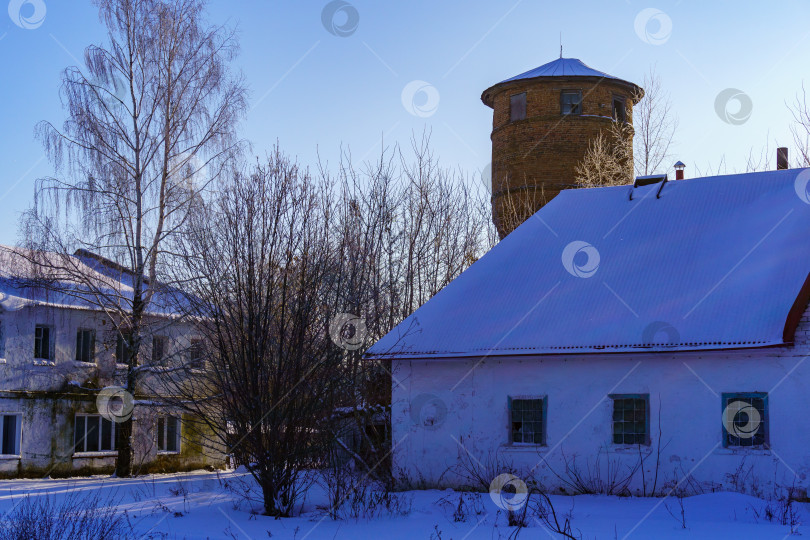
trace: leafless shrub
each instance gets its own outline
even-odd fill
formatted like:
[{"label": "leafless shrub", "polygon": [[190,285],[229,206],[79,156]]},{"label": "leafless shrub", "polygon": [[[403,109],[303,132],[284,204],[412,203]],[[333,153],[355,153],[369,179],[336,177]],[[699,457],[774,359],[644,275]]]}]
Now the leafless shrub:
[{"label": "leafless shrub", "polygon": [[438,500],[437,505],[443,510],[445,514],[449,515],[453,522],[466,522],[471,519],[476,519],[484,513],[484,506],[481,498],[481,494],[476,492],[459,492],[450,494]]},{"label": "leafless shrub", "polygon": [[686,529],[686,513],[684,503],[685,493],[680,490],[676,490],[674,493],[677,506],[671,506],[668,502],[664,504],[667,512],[681,525],[682,529]]},{"label": "leafless shrub", "polygon": [[593,459],[586,458],[584,466],[577,463],[577,455],[567,456],[562,452],[564,467],[563,472],[557,472],[546,461],[546,467],[560,481],[562,485],[574,494],[630,495],[629,486],[638,472],[642,469],[645,458],[640,453],[638,459],[629,464],[620,458],[611,459],[606,448],[602,447]]},{"label": "leafless shrub", "polygon": [[119,501],[114,494],[102,496],[96,491],[84,496],[75,491],[71,491],[58,499],[50,494],[38,495],[25,494],[20,500],[14,502],[14,506],[0,517],[0,540],[106,540],[136,538],[134,531],[126,511],[122,512],[116,508]]},{"label": "leafless shrub", "polygon": [[513,474],[521,478],[521,471],[516,468],[511,460],[505,459],[496,452],[490,452],[479,458],[463,447],[459,447],[458,457],[455,464],[446,472],[456,476],[470,489],[488,492],[494,478],[502,474]]},{"label": "leafless shrub", "polygon": [[539,524],[548,531],[570,540],[581,540],[581,535],[578,531],[574,532],[572,522],[573,508],[564,514],[558,513],[553,504],[551,499],[547,493],[535,485],[529,488],[525,504],[518,510],[509,511],[507,516],[509,525],[517,528],[509,536],[510,540],[518,538],[522,530],[535,522]]},{"label": "leafless shrub", "polygon": [[626,185],[633,182],[633,146],[632,139],[633,129],[631,125],[623,122],[613,121],[608,129],[600,131],[598,135],[591,141],[585,156],[582,161],[576,168],[576,181],[579,186],[584,188],[605,186]]},{"label": "leafless shrub", "polygon": [[405,516],[411,513],[413,499],[412,495],[403,493],[396,493],[390,490],[388,485],[365,476],[355,478],[351,485],[351,489],[347,490],[340,499],[335,500],[331,493],[329,499],[330,506],[326,510],[328,516],[332,519],[370,519],[385,516]]}]

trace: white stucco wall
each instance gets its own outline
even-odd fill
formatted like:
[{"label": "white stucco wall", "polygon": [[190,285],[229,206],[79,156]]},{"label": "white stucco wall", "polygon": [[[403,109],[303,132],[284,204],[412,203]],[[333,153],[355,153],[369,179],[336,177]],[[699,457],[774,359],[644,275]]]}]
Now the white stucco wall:
[{"label": "white stucco wall", "polygon": [[[629,466],[638,461],[638,448],[622,448],[612,444],[612,403],[607,394],[649,394],[651,445],[643,450],[655,453],[660,438],[662,445],[658,486],[679,481],[689,474],[706,489],[732,488],[730,476],[742,465],[749,477],[745,482],[765,488],[773,483],[806,487],[810,481],[810,431],[804,416],[810,408],[810,362],[804,362],[810,351],[810,312],[806,312],[796,335],[796,344],[790,347],[692,353],[642,353],[413,361],[394,361],[392,424],[395,474],[430,485],[455,486],[465,483],[452,473],[460,455],[467,454],[484,468],[494,461],[504,473],[509,467],[526,476],[533,475],[549,488],[558,489],[562,484],[548,468],[564,474],[564,455],[583,469],[594,466],[600,450],[603,474],[608,461]],[[770,450],[723,448],[721,394],[734,392],[767,392]],[[516,446],[509,443],[507,396],[548,396],[546,446]],[[653,454],[644,466],[649,491],[657,463]],[[641,488],[640,472],[631,486],[633,492]]]},{"label": "white stucco wall", "polygon": [[[95,394],[77,388],[74,383],[89,389],[124,384],[127,367],[116,363],[115,355],[117,332],[109,319],[102,313],[86,310],[30,306],[14,311],[0,311],[0,414],[19,414],[22,420],[22,434],[19,458],[0,455],[0,476],[55,474],[64,475],[74,472],[107,472],[114,466],[115,453],[104,456],[78,456],[73,454],[73,429],[76,413],[97,414]],[[216,452],[201,455],[199,443],[181,445],[182,455],[158,455],[155,430],[157,414],[179,414],[171,409],[155,406],[161,399],[146,399],[147,405],[136,405],[133,412],[134,464],[136,468],[151,463],[168,470],[221,463],[222,455]],[[180,359],[197,333],[192,325],[167,319],[150,318],[146,322],[151,333],[168,337],[167,354]],[[34,359],[34,336],[37,323],[52,326],[53,359],[49,361]],[[76,333],[80,328],[96,330],[95,362],[90,363],[76,361]],[[162,375],[160,370],[143,374],[139,387],[141,394],[148,396],[155,394],[149,388],[163,388],[151,380]],[[151,339],[147,338],[138,355],[148,362],[151,358]]]}]

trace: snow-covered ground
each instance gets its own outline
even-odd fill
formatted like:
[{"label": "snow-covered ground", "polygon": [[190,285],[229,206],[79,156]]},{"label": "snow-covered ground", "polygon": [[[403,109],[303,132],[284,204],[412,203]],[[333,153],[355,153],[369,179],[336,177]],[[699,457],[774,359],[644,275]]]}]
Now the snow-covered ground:
[{"label": "snow-covered ground", "polygon": [[[253,485],[248,474],[232,471],[221,473],[202,472],[148,476],[128,479],[101,477],[62,479],[0,481],[0,511],[5,512],[20,504],[21,496],[61,498],[70,493],[94,493],[114,497],[120,512],[125,510],[139,537],[175,539],[322,539],[345,538],[349,539],[382,538],[389,540],[421,539],[462,540],[507,538],[515,529],[508,526],[506,516],[489,495],[432,490],[397,493],[395,516],[385,510],[376,511],[374,517],[346,518],[335,521],[326,516],[322,509],[326,504],[326,493],[316,485],[309,489],[299,517],[278,520],[256,514],[237,492]],[[683,512],[686,528],[682,527],[679,499],[627,498],[601,496],[551,497],[556,510],[560,515],[570,513],[574,531],[586,539],[639,538],[671,539],[693,538],[730,539],[782,539],[790,536],[790,526],[778,524],[779,515],[768,521],[766,506],[778,515],[779,504],[736,493],[712,493],[683,498]],[[559,538],[534,521],[521,531],[520,538]],[[810,524],[810,504],[795,503],[798,521]],[[460,497],[463,501],[463,512],[457,512]]]}]

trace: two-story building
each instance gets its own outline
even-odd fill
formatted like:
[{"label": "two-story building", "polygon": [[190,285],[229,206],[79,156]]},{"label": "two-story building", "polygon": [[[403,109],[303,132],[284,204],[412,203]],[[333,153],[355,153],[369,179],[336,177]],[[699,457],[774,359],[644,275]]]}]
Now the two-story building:
[{"label": "two-story building", "polygon": [[[202,433],[199,424],[160,397],[161,377],[168,377],[178,363],[202,363],[200,343],[194,327],[170,308],[174,304],[159,291],[147,311],[146,325],[149,329],[138,354],[138,365],[146,367],[134,396],[124,396],[122,389],[128,367],[122,361],[127,341],[115,323],[112,311],[86,301],[86,295],[71,293],[71,286],[58,289],[30,285],[31,264],[13,248],[0,248],[0,477],[31,476],[60,476],[112,472],[116,456],[116,432],[123,418],[133,415],[133,472],[163,472],[223,466],[225,456]],[[71,260],[89,283],[116,280],[114,290],[125,290],[120,266],[88,252],[78,252]],[[111,414],[110,403],[116,403],[119,411]],[[80,292],[83,286],[79,279],[74,285]]]}]

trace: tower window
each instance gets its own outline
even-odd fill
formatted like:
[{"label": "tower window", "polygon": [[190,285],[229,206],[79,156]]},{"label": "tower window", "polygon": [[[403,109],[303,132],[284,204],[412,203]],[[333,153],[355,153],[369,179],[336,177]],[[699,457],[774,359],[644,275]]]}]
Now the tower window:
[{"label": "tower window", "polygon": [[526,92],[510,96],[510,122],[521,120],[526,118]]},{"label": "tower window", "polygon": [[582,92],[577,90],[578,91],[561,91],[561,115],[578,115],[582,114]]},{"label": "tower window", "polygon": [[612,101],[612,115],[615,121],[623,123],[627,121],[625,99],[621,97],[614,97]]}]

